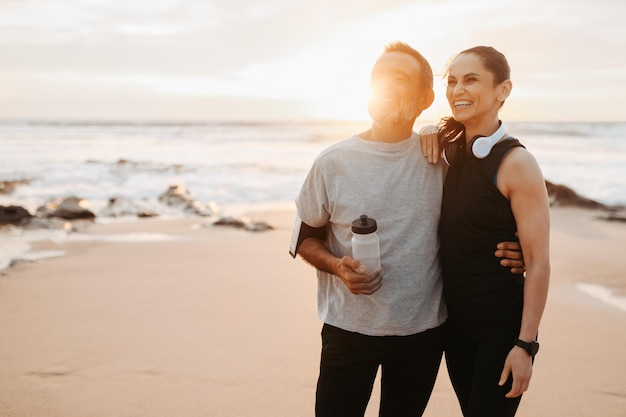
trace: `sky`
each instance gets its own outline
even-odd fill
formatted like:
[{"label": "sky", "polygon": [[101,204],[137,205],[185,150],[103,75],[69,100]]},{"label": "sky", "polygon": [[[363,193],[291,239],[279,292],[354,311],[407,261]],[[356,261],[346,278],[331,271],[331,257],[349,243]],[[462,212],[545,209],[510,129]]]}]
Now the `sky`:
[{"label": "sky", "polygon": [[490,45],[507,55],[512,71],[513,91],[501,113],[503,119],[522,121],[626,121],[626,30],[623,23],[626,13],[624,0],[359,0],[0,0],[0,119],[60,120],[260,121],[264,120],[367,119],[367,100],[370,70],[386,44],[398,40],[407,42],[429,59],[435,73],[435,102],[420,118],[435,120],[450,113],[445,97],[444,71],[450,58],[459,51],[477,45]]}]

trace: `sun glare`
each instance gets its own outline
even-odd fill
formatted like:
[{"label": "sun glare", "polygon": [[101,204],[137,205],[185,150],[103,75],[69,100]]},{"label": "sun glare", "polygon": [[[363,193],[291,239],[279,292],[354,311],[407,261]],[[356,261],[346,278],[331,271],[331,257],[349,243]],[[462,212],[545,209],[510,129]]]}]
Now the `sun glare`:
[{"label": "sun glare", "polygon": [[[410,23],[414,18],[405,14],[402,10],[391,8],[372,14],[367,18],[352,22],[346,22],[341,36],[330,39],[318,39],[316,45],[309,45],[304,53],[280,62],[265,66],[263,78],[275,80],[273,96],[282,98],[299,99],[309,103],[308,107],[313,118],[321,118],[355,120],[369,120],[367,109],[367,102],[369,94],[369,81],[372,67],[387,43],[395,41],[404,41],[420,50],[431,62],[440,61],[440,56],[431,57],[433,51],[439,51],[438,43],[442,40],[430,35],[435,32],[437,22],[427,20],[416,26]],[[441,87],[441,80],[436,77],[434,83],[436,99],[432,106],[421,115],[420,119],[436,120],[449,112],[445,96]],[[258,78],[261,67],[257,66],[253,75]],[[426,7],[427,11],[435,11],[436,5]],[[425,12],[423,4],[418,10]]]}]

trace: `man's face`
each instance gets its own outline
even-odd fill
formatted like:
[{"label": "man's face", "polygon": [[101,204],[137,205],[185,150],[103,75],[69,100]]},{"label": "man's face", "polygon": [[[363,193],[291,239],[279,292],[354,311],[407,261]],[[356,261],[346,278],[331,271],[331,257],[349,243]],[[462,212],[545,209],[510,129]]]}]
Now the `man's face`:
[{"label": "man's face", "polygon": [[372,71],[370,86],[370,98],[368,104],[368,110],[373,120],[382,125],[413,122],[420,111],[419,105],[420,79],[421,66],[417,59],[410,55],[402,52],[389,52],[382,55],[376,62]]}]

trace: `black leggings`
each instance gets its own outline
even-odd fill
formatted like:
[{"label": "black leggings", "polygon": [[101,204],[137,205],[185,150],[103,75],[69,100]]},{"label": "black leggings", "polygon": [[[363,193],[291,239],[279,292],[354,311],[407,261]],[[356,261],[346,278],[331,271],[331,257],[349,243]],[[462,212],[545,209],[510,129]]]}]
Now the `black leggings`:
[{"label": "black leggings", "polygon": [[432,392],[442,357],[444,334],[443,326],[413,335],[405,336],[368,336],[347,331],[325,324],[322,330],[322,349],[320,370],[316,398],[316,417],[362,417],[368,404],[379,365],[382,371],[381,388],[380,417],[418,417],[422,415]]},{"label": "black leggings", "polygon": [[507,355],[514,346],[514,341],[517,336],[517,328],[509,332],[505,332],[498,336],[478,339],[460,326],[448,322],[446,334],[445,351],[446,362],[450,378],[461,407],[464,417],[514,417],[522,396],[513,399],[505,398],[505,394],[510,391],[512,384],[511,376],[503,386],[498,385]]}]

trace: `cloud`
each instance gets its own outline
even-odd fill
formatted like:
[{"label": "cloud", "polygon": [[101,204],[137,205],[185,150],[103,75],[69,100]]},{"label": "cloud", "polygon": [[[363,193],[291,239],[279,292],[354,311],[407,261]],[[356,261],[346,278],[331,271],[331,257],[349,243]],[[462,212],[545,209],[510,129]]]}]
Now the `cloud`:
[{"label": "cloud", "polygon": [[[255,100],[262,99],[316,101],[319,109],[329,101],[341,104],[347,95],[361,100],[366,92],[370,67],[386,42],[399,39],[407,41],[424,53],[437,73],[443,72],[447,60],[453,53],[477,44],[491,44],[505,53],[510,61],[516,91],[542,100],[540,93],[570,97],[571,92],[605,92],[624,81],[626,34],[619,19],[626,14],[626,3],[607,0],[560,0],[549,2],[538,0],[477,0],[470,2],[459,0],[363,0],[357,3],[332,0],[253,0],[0,0],[0,82],[20,87],[33,101],[62,100],[45,96],[44,91],[58,95],[65,88],[83,87],[93,95],[124,91],[139,94],[193,98],[230,96]],[[448,110],[445,101],[436,103],[441,112]],[[32,79],[41,89],[26,88]],[[77,92],[72,99],[81,100]]]}]

